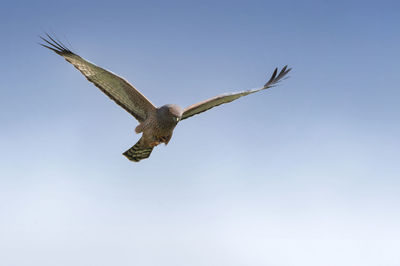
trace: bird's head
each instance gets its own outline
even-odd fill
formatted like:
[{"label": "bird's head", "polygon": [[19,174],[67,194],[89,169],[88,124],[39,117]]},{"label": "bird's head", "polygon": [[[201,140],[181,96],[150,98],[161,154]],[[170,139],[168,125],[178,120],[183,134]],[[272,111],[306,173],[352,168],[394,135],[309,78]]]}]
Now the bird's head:
[{"label": "bird's head", "polygon": [[160,118],[164,121],[168,123],[172,123],[177,124],[180,120],[182,116],[183,112],[183,110],[180,106],[173,104],[169,104],[159,107],[157,112],[159,117]]}]

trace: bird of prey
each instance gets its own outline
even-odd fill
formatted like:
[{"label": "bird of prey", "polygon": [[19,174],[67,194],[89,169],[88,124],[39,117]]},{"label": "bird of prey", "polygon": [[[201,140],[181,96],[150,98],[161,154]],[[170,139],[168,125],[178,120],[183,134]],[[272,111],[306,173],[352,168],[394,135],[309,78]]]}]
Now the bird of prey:
[{"label": "bird of prey", "polygon": [[39,37],[45,42],[40,44],[53,51],[62,57],[76,68],[91,82],[115,102],[138,120],[139,124],[135,129],[135,133],[142,133],[142,136],[136,144],[122,154],[130,160],[136,162],[149,157],[154,147],[163,142],[166,146],[171,139],[174,129],[178,122],[222,104],[231,102],[241,97],[276,86],[278,82],[284,79],[291,69],[284,66],[280,71],[276,68],[267,83],[261,88],[234,93],[224,94],[214,97],[192,105],[183,109],[177,105],[173,104],[167,104],[160,107],[155,106],[141,93],[136,88],[123,78],[91,63],[74,53],[59,41],[46,34],[47,38]]}]

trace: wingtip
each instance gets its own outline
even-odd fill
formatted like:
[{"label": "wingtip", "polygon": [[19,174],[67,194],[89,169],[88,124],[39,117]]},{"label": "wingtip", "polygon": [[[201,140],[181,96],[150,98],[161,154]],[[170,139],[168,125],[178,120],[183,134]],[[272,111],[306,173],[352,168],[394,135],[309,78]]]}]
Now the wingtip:
[{"label": "wingtip", "polygon": [[46,31],[44,34],[47,38],[44,37],[40,35],[38,36],[41,40],[45,42],[45,44],[41,43],[38,43],[41,45],[55,52],[60,55],[62,55],[72,53],[64,44],[50,36]]},{"label": "wingtip", "polygon": [[265,83],[264,88],[269,87],[275,86],[281,81],[289,77],[285,77],[292,69],[293,68],[288,68],[288,65],[286,65],[279,71],[279,75],[278,72],[278,68],[276,68],[267,83]]},{"label": "wingtip", "polygon": [[40,45],[46,48],[51,50],[60,55],[62,55],[62,53],[58,50],[54,48],[44,44],[40,43],[37,43]]},{"label": "wingtip", "polygon": [[271,83],[275,78],[278,72],[278,68],[275,68],[273,73],[270,78],[265,84],[264,87]]}]

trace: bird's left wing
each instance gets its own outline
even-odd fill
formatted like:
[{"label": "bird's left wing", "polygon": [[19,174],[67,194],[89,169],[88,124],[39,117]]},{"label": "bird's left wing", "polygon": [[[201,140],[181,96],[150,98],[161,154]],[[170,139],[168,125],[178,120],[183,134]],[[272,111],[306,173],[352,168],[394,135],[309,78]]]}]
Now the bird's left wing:
[{"label": "bird's left wing", "polygon": [[41,37],[40,38],[47,43],[41,45],[53,51],[63,57],[76,68],[90,81],[114,101],[132,115],[140,122],[145,120],[150,112],[154,112],[156,108],[151,102],[132,85],[124,79],[114,74],[87,61],[69,50],[61,43],[54,40],[51,36],[47,35],[48,39]]},{"label": "bird's left wing", "polygon": [[185,108],[182,116],[181,120],[185,119],[208,110],[214,107],[222,104],[231,102],[241,97],[263,90],[276,86],[280,81],[284,79],[284,78],[291,69],[286,66],[278,73],[278,69],[276,68],[272,75],[270,79],[262,88],[244,91],[235,93],[225,94],[220,95],[195,104]]}]

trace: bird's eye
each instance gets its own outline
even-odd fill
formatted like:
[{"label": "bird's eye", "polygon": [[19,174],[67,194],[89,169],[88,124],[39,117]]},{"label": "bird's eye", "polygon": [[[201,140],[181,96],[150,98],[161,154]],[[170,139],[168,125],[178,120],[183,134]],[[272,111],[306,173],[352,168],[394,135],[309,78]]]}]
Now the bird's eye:
[{"label": "bird's eye", "polygon": [[179,121],[179,117],[174,117],[175,121],[178,122]]}]

